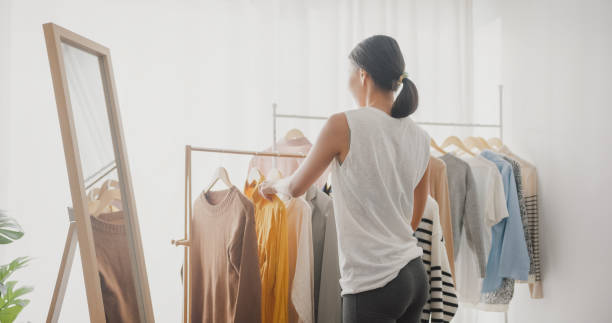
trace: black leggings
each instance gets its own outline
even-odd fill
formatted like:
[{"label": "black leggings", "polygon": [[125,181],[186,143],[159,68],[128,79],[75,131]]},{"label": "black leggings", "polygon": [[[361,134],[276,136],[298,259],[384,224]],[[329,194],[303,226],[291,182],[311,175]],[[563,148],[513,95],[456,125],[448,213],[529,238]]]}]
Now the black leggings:
[{"label": "black leggings", "polygon": [[348,294],[343,296],[343,323],[415,323],[419,321],[420,315],[423,307],[428,299],[429,289],[428,277],[420,257],[411,261],[404,267],[400,271],[398,276],[384,286],[376,289],[354,294]]}]

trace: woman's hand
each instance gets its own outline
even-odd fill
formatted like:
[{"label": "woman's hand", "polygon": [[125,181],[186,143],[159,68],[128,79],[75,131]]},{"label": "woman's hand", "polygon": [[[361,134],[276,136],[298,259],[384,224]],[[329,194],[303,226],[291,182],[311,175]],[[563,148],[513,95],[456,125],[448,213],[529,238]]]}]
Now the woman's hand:
[{"label": "woman's hand", "polygon": [[278,192],[275,186],[276,182],[277,181],[270,181],[266,180],[259,184],[259,187],[258,187],[260,195],[262,195],[265,199],[270,200],[271,200],[274,195]]}]

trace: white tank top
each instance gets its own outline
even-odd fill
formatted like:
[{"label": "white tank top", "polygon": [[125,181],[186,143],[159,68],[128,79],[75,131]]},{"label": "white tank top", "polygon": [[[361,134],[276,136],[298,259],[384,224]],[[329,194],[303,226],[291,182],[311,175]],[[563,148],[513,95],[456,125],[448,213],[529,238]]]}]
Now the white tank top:
[{"label": "white tank top", "polygon": [[422,249],[418,247],[410,223],[412,217],[414,190],[424,174],[429,160],[429,135],[408,117],[400,119],[393,118],[381,110],[369,106],[345,112],[350,132],[350,146],[348,154],[341,165],[336,158],[332,163],[332,195],[337,228],[342,294],[353,294],[381,287],[396,277],[401,269],[410,261],[422,255]]}]

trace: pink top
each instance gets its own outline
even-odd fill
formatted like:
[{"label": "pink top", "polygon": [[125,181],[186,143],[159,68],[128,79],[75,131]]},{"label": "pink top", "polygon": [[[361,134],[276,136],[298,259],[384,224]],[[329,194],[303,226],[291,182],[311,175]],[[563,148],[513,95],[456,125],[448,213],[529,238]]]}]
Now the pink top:
[{"label": "pink top", "polygon": [[[267,176],[268,172],[274,168],[274,159],[277,159],[277,168],[280,172],[282,177],[286,177],[292,175],[297,169],[303,160],[303,158],[273,157],[254,156],[250,162],[249,171],[254,167],[256,167],[262,175]],[[287,140],[284,138],[280,139],[276,144],[276,151],[280,153],[303,154],[307,154],[312,146],[309,140],[305,137],[304,137]],[[323,188],[329,176],[330,168],[328,167],[321,176],[314,184],[317,188]],[[271,146],[264,151],[269,152],[274,151]]]}]

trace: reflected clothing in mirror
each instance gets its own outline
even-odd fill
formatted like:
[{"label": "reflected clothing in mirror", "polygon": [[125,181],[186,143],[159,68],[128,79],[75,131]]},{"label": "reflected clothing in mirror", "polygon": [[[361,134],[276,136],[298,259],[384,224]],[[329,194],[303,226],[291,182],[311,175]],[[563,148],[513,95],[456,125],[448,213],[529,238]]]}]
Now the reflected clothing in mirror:
[{"label": "reflected clothing in mirror", "polygon": [[129,252],[124,211],[101,214],[97,217],[90,216],[101,285],[106,321],[114,323],[128,323],[140,321]]},{"label": "reflected clothing in mirror", "polygon": [[190,256],[191,277],[190,281],[191,293],[190,311],[192,323],[261,323],[261,287],[256,230],[255,225],[254,206],[234,185],[230,189],[202,193],[194,202],[192,223]]}]

